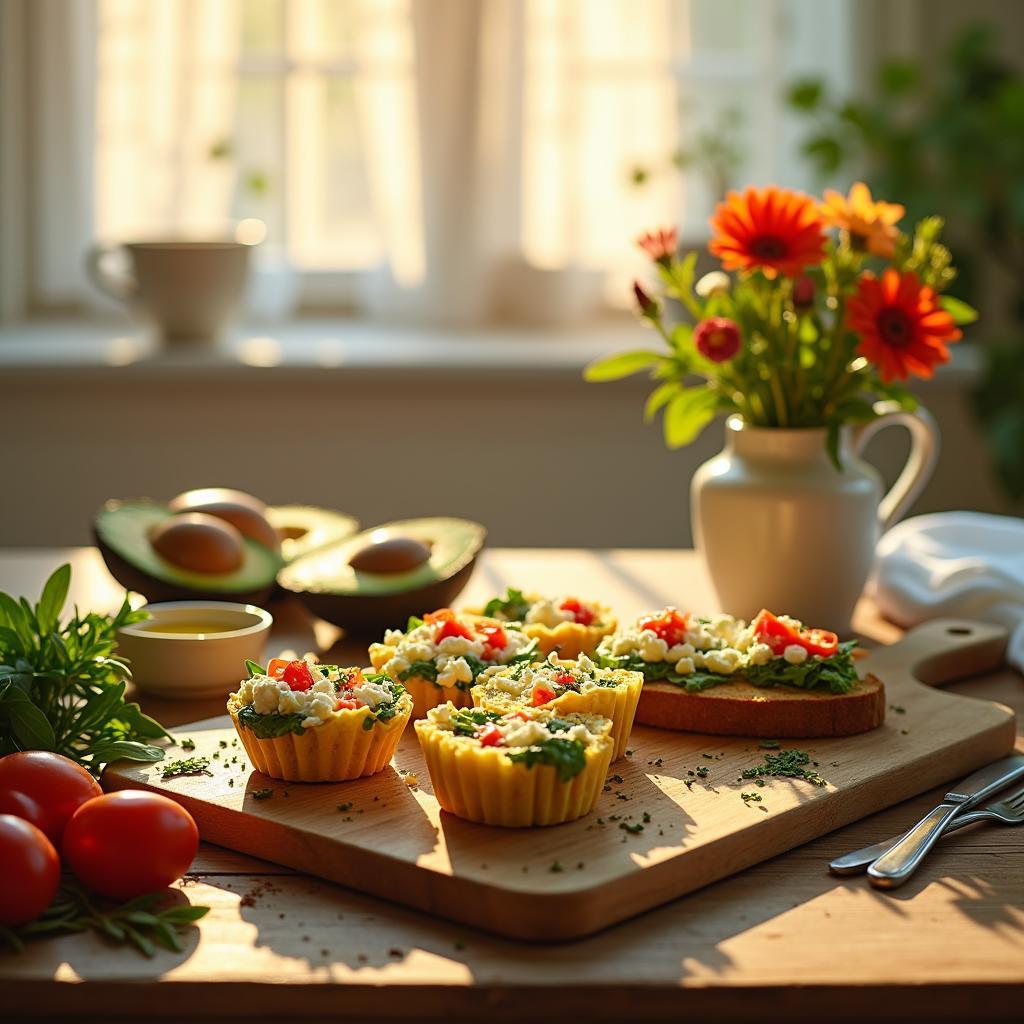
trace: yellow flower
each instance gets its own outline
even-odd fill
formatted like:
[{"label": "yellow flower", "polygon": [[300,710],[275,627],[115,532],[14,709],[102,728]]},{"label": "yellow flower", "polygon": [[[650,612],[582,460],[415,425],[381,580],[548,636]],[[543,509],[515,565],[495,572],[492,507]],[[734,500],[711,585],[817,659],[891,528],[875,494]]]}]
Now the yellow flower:
[{"label": "yellow flower", "polygon": [[862,249],[885,258],[892,258],[899,231],[896,225],[906,212],[904,206],[873,199],[867,184],[856,182],[847,197],[833,190],[826,190],[820,209],[827,223],[848,232],[851,247]]}]

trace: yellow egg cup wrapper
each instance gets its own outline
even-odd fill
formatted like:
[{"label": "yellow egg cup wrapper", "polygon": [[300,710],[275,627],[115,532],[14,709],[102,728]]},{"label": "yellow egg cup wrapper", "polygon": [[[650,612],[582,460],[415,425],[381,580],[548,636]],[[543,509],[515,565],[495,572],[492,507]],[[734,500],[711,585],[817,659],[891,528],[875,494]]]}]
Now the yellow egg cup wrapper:
[{"label": "yellow egg cup wrapper", "polygon": [[576,660],[581,654],[592,655],[603,638],[614,633],[618,622],[612,618],[599,625],[585,625],[574,622],[566,621],[552,627],[539,623],[527,623],[522,626],[522,630],[529,638],[537,640],[539,649],[545,656],[556,650],[560,659]]},{"label": "yellow egg cup wrapper", "polygon": [[[643,674],[626,670],[615,670],[615,677],[618,683],[615,687],[596,687],[585,693],[568,691],[541,707],[560,715],[574,713],[598,715],[611,720],[611,736],[614,742],[612,761],[623,757],[626,750],[643,684]],[[483,685],[475,685],[471,692],[474,705],[488,710],[504,713],[523,707],[531,707],[528,695],[520,698],[500,689]]]},{"label": "yellow egg cup wrapper", "polygon": [[606,732],[586,748],[586,767],[569,781],[562,782],[555,767],[548,765],[527,766],[510,760],[505,752],[497,748],[480,746],[426,721],[416,721],[415,727],[424,755],[435,796],[443,809],[463,819],[484,824],[515,828],[554,825],[574,820],[591,812],[602,790],[610,762],[613,744]]},{"label": "yellow egg cup wrapper", "polygon": [[399,700],[399,709],[394,717],[385,722],[376,722],[371,729],[363,729],[363,722],[371,713],[368,707],[335,711],[331,717],[320,725],[305,729],[301,735],[290,733],[275,738],[260,738],[238,721],[238,713],[244,705],[232,696],[229,700],[227,709],[252,765],[259,772],[275,779],[293,782],[329,782],[344,781],[372,775],[384,769],[390,762],[413,709],[413,699],[406,693]]}]

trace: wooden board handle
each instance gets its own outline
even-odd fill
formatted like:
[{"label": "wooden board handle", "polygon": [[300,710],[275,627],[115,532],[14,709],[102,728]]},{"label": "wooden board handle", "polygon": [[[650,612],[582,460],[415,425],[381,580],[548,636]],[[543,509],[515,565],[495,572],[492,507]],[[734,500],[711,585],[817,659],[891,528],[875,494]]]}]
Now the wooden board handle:
[{"label": "wooden board handle", "polygon": [[1004,663],[1009,634],[1004,628],[988,623],[967,619],[942,618],[930,621],[914,628],[894,644],[873,649],[866,664],[884,680],[887,672],[898,671],[907,672],[926,685],[939,686],[997,669]]}]

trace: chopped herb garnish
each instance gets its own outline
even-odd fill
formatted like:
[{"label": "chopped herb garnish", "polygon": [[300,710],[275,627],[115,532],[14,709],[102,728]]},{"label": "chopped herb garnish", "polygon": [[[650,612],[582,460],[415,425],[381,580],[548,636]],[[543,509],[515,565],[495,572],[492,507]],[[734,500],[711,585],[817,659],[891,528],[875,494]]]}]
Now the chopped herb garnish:
[{"label": "chopped herb garnish", "polygon": [[631,834],[638,834],[644,830],[644,825],[640,823],[636,823],[620,822],[619,828]]},{"label": "chopped herb garnish", "polygon": [[557,860],[552,863],[548,869],[550,873],[560,873],[564,871],[564,867]]},{"label": "chopped herb garnish", "polygon": [[166,780],[173,777],[204,774],[209,775],[210,757],[190,757],[169,762],[161,768],[161,779]]},{"label": "chopped herb garnish", "polygon": [[753,793],[741,792],[741,797],[745,803],[749,805],[753,803],[762,803],[762,796],[757,793]]},{"label": "chopped herb garnish", "polygon": [[766,754],[761,764],[742,770],[741,779],[753,779],[759,777],[774,777],[802,779],[820,787],[827,785],[826,780],[816,771],[808,770],[805,766],[811,763],[809,755],[801,750],[785,750],[775,754]]},{"label": "chopped herb garnish", "polygon": [[519,751],[511,752],[507,755],[511,761],[523,764],[529,769],[536,765],[548,765],[556,768],[560,782],[567,782],[581,772],[586,766],[586,756],[584,744],[579,740],[570,740],[558,737],[545,740]]},{"label": "chopped herb garnish", "polygon": [[709,768],[705,766],[701,766],[696,769],[696,776],[700,778],[704,778],[708,777],[709,773]]},{"label": "chopped herb garnish", "polygon": [[181,741],[179,744],[182,750],[189,751],[194,750],[196,746],[195,741],[190,738]]},{"label": "chopped herb garnish", "polygon": [[254,799],[259,800],[263,800],[268,799],[273,796],[274,791],[271,787],[258,790],[254,790],[251,794]]},{"label": "chopped herb garnish", "polygon": [[341,812],[345,812],[351,809],[353,805],[351,801],[340,804],[337,805],[337,811]]}]

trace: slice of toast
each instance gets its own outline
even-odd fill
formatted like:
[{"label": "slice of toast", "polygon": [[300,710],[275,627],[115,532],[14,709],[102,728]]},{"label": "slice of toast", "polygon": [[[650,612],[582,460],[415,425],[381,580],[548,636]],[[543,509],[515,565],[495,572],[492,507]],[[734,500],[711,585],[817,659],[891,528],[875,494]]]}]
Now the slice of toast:
[{"label": "slice of toast", "polygon": [[867,675],[845,694],[781,687],[756,687],[742,680],[731,681],[695,693],[666,682],[645,682],[635,716],[636,723],[667,729],[721,735],[769,738],[808,738],[846,736],[869,731],[881,725],[885,718],[886,702],[884,683],[875,676]]}]

